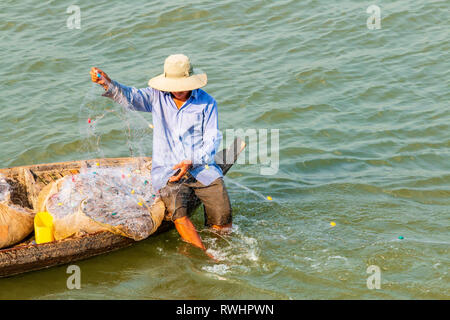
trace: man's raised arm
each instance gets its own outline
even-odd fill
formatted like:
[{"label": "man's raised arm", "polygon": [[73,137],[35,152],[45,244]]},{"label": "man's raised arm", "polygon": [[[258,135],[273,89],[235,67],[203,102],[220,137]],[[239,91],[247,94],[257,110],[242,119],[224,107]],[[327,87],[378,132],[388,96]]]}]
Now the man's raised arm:
[{"label": "man's raised arm", "polygon": [[149,88],[139,89],[132,87],[125,86],[115,81],[110,79],[108,75],[98,68],[92,67],[90,73],[92,81],[101,85],[105,90],[104,96],[112,99],[123,106],[137,111],[150,112],[152,111],[153,89]]}]

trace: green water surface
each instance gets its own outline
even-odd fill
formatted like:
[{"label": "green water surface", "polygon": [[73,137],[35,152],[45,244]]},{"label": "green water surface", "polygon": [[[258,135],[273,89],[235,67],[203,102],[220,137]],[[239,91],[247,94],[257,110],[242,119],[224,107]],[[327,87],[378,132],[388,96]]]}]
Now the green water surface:
[{"label": "green water surface", "polygon": [[[92,87],[88,70],[93,66],[100,67],[114,79],[127,85],[145,87],[149,78],[161,73],[164,57],[174,53],[186,53],[195,65],[208,74],[209,84],[205,88],[218,102],[221,129],[279,129],[279,169],[275,175],[260,175],[261,164],[238,164],[229,172],[227,183],[234,211],[234,233],[222,239],[203,229],[203,213],[199,210],[193,218],[207,246],[221,259],[215,264],[197,250],[183,243],[175,230],[143,241],[133,247],[76,263],[81,269],[81,290],[68,290],[66,265],[0,280],[0,299],[442,299],[450,299],[449,252],[450,208],[449,1],[311,1],[143,1],[76,1],[81,10],[81,29],[69,29],[67,25],[69,1],[3,0],[0,4],[0,167],[5,167],[100,157],[130,156],[130,139],[139,154],[151,155],[152,133],[138,124],[152,121],[151,114],[134,116],[126,120],[109,113],[96,124],[96,133],[101,139],[94,143],[85,130],[89,111],[118,108],[113,102],[100,96],[101,89]],[[381,7],[381,30],[368,30],[366,9],[371,3]],[[381,269],[381,289],[369,290],[366,284],[370,264]],[[127,124],[136,129],[130,136]],[[258,192],[245,191],[239,184]],[[270,195],[274,201],[262,200]]]}]

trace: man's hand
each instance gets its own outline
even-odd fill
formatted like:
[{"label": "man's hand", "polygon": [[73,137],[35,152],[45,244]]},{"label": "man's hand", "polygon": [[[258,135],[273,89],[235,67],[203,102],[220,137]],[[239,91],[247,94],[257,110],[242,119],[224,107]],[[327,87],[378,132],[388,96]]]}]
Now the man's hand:
[{"label": "man's hand", "polygon": [[[98,68],[92,67],[90,73],[92,82],[102,85],[106,92],[107,89],[108,91],[108,85],[111,81],[111,80],[108,75]],[[98,74],[102,75],[101,76],[99,79]]]},{"label": "man's hand", "polygon": [[185,174],[192,165],[192,161],[190,160],[183,160],[183,161],[176,165],[172,168],[173,170],[180,169],[180,170],[177,175],[172,176],[169,180],[169,182],[175,182],[180,180]]}]

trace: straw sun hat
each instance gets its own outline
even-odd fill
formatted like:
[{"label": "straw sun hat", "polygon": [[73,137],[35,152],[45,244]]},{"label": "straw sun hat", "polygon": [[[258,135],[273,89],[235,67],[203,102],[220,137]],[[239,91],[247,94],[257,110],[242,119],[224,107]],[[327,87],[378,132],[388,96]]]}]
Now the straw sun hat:
[{"label": "straw sun hat", "polygon": [[153,88],[161,91],[176,92],[193,90],[205,86],[207,83],[207,76],[205,73],[199,74],[194,73],[188,57],[182,54],[175,54],[166,58],[164,65],[164,73],[149,80],[148,85]]}]

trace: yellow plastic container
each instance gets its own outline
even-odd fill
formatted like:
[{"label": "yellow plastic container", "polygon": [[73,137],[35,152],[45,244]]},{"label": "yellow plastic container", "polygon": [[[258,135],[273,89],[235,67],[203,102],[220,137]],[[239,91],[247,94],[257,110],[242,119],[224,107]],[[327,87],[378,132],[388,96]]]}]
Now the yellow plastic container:
[{"label": "yellow plastic container", "polygon": [[45,243],[54,241],[54,234],[53,217],[47,212],[40,212],[35,215],[34,222],[35,236],[35,240],[37,244]]}]

